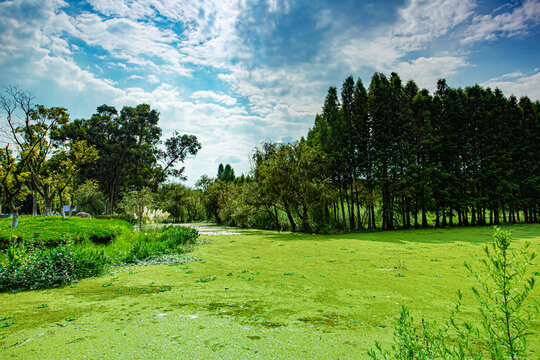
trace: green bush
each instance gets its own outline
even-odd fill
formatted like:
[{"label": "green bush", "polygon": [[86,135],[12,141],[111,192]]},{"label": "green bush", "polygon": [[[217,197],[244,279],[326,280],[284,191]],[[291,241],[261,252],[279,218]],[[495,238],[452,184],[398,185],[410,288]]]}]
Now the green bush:
[{"label": "green bush", "polygon": [[77,279],[85,278],[102,275],[112,262],[109,256],[105,254],[103,250],[99,250],[92,247],[92,246],[87,245],[85,246],[80,246],[75,248],[75,275]]},{"label": "green bush", "polygon": [[34,242],[27,243],[23,240],[19,241],[10,241],[10,245],[4,254],[0,254],[0,292],[7,291],[18,291],[62,286],[84,278],[101,275],[112,265],[133,263],[164,255],[179,254],[188,251],[196,242],[198,238],[198,230],[190,228],[171,226],[152,231],[146,234],[140,232],[123,235],[121,240],[106,246],[95,244],[89,240],[77,243],[67,240],[56,246],[43,246]]},{"label": "green bush", "polygon": [[15,245],[7,250],[6,261],[0,265],[0,291],[12,291],[45,288],[61,286],[77,280],[75,272],[75,255],[71,245],[62,245],[52,248],[35,249],[34,251],[27,251],[23,245]]},{"label": "green bush", "polygon": [[177,226],[170,226],[162,228],[154,233],[147,234],[137,233],[133,238],[130,247],[120,261],[127,264],[145,260],[156,256],[180,253],[188,251],[190,247],[196,243],[199,235],[197,230],[192,228]]}]

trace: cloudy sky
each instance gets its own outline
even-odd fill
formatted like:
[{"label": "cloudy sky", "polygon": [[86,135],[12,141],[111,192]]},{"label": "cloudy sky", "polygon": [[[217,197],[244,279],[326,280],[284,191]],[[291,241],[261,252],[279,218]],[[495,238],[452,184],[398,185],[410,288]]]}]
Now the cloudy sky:
[{"label": "cloudy sky", "polygon": [[238,174],[249,170],[249,154],[262,140],[290,141],[306,134],[322,106],[328,86],[339,86],[347,76],[360,77],[367,87],[374,72],[398,72],[403,80],[414,79],[420,86],[433,90],[437,79],[444,77],[453,88],[477,84],[500,88],[506,93],[540,99],[540,0],[510,1],[475,0],[345,0],[337,1],[315,0],[98,0],[76,1],[46,0],[0,0],[0,86],[15,84],[34,93],[37,104],[66,107],[73,118],[87,118],[103,103],[118,107],[147,103],[161,112],[160,123],[166,137],[175,130],[196,135],[204,146],[197,157],[186,162],[188,182],[191,186],[203,173],[214,177],[219,163],[230,163]]}]

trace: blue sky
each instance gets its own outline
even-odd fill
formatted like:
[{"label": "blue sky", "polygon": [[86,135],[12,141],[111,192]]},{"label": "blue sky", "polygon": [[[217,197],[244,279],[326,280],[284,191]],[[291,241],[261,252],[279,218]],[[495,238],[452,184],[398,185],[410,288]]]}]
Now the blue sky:
[{"label": "blue sky", "polygon": [[34,93],[37,103],[68,108],[72,118],[87,118],[103,103],[118,107],[147,103],[161,112],[160,123],[166,137],[175,131],[197,135],[203,146],[197,157],[186,162],[187,184],[192,185],[203,173],[214,177],[219,163],[231,163],[237,174],[250,170],[249,153],[264,140],[290,141],[306,135],[322,105],[329,86],[339,86],[347,76],[360,77],[367,87],[374,72],[397,72],[403,80],[414,79],[419,86],[433,90],[438,78],[445,77],[452,88],[477,84],[501,88],[506,95],[526,96],[540,100],[540,0],[511,1],[461,0],[310,1],[278,0],[255,1],[245,0],[99,0],[77,1],[45,0],[0,1],[0,86],[15,84]]}]

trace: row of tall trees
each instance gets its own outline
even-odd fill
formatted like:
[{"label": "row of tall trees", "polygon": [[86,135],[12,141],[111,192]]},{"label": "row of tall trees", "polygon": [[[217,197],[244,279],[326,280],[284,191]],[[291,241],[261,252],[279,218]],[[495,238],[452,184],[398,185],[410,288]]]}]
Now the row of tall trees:
[{"label": "row of tall trees", "polygon": [[388,77],[380,73],[375,73],[367,90],[360,79],[347,78],[342,85],[340,97],[335,86],[329,89],[321,114],[316,116],[314,127],[309,132],[307,142],[311,146],[322,151],[327,159],[325,173],[338,195],[333,206],[333,217],[347,223],[349,228],[376,227],[376,205],[380,202],[380,226],[385,229],[427,226],[429,214],[435,217],[435,226],[478,224],[492,223],[520,221],[520,214],[526,222],[538,221],[540,200],[540,140],[539,101],[533,102],[528,98],[505,97],[500,90],[485,89],[477,85],[463,89],[451,89],[444,80],[439,80],[434,95],[425,89],[420,90],[412,79],[404,85],[398,75],[393,73]]}]

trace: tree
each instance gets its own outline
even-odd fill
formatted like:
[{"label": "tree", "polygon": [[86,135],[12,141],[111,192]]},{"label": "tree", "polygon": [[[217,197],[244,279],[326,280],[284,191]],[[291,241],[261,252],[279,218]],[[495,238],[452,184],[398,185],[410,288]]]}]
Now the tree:
[{"label": "tree", "polygon": [[106,211],[106,200],[97,183],[95,180],[88,180],[78,187],[74,194],[75,203],[79,209],[86,212],[99,215]]},{"label": "tree", "polygon": [[159,190],[160,206],[165,210],[170,213],[173,218],[175,222],[184,222],[184,209],[186,208],[188,193],[188,188],[181,184],[175,183],[171,183],[162,185]]},{"label": "tree", "polygon": [[[7,140],[7,144],[3,150],[2,161],[2,168],[0,180],[2,188],[2,201],[7,203],[13,216],[12,227],[16,227],[18,223],[18,202],[23,194],[26,180],[31,182],[44,198],[46,204],[49,205],[51,200],[46,191],[47,187],[43,183],[40,171],[43,164],[47,159],[52,145],[50,138],[51,133],[56,129],[58,125],[65,124],[69,118],[66,109],[57,107],[47,108],[41,105],[33,105],[33,98],[31,93],[20,89],[14,86],[6,87],[5,94],[0,97],[0,105],[5,117],[6,127],[3,131]],[[9,149],[12,145],[14,150]]]},{"label": "tree", "polygon": [[162,162],[162,166],[156,169],[156,183],[163,183],[169,176],[181,180],[186,180],[186,178],[183,174],[185,167],[178,169],[174,167],[178,162],[183,163],[187,156],[190,155],[195,156],[201,148],[201,144],[197,140],[196,136],[184,134],[182,135],[175,131],[172,137],[165,140],[165,145],[166,151],[158,151],[158,159]]},{"label": "tree", "polygon": [[373,161],[374,165],[374,180],[379,187],[382,195],[382,227],[384,230],[393,229],[393,202],[392,183],[393,163],[395,146],[394,143],[394,111],[391,104],[394,98],[392,87],[387,78],[382,73],[377,73],[373,75],[369,88],[368,105],[368,111],[372,125],[371,132]]},{"label": "tree", "polygon": [[154,195],[150,189],[145,187],[140,190],[132,190],[124,194],[122,199],[121,206],[125,212],[133,216],[134,219],[138,220],[139,224],[139,232],[142,228],[142,224],[145,210],[149,209],[153,205],[154,201]]},{"label": "tree", "polygon": [[62,127],[59,132],[59,138],[66,139],[83,139],[98,150],[100,157],[94,166],[85,166],[81,171],[79,181],[83,181],[87,179],[96,179],[102,188],[108,200],[108,212],[112,213],[121,192],[131,187],[138,189],[149,187],[154,190],[170,176],[184,179],[183,174],[184,168],[176,169],[176,165],[190,155],[196,155],[201,146],[196,137],[192,135],[184,135],[174,132],[172,137],[165,140],[165,150],[160,149],[160,137],[162,132],[158,125],[159,113],[146,104],[142,104],[135,107],[125,107],[119,112],[113,107],[105,105],[99,106],[96,113],[89,119],[76,120]]}]

